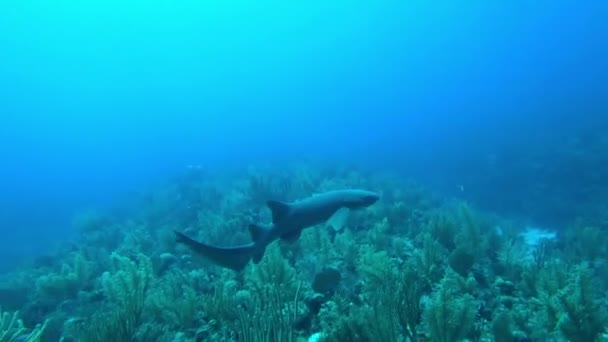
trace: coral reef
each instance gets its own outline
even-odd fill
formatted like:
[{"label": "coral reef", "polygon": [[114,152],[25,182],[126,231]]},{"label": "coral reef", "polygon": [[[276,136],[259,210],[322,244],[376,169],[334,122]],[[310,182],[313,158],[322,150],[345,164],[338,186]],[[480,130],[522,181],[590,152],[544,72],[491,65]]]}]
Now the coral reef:
[{"label": "coral reef", "polygon": [[15,342],[19,341],[26,342],[39,342],[46,326],[46,322],[42,325],[38,325],[32,331],[28,331],[19,317],[18,312],[8,313],[10,312],[4,312],[0,310],[0,342]]},{"label": "coral reef", "polygon": [[[527,224],[480,211],[473,203],[437,195],[410,181],[394,176],[380,176],[352,169],[298,163],[287,167],[253,166],[241,171],[190,170],[145,194],[120,215],[87,210],[73,220],[80,235],[43,262],[34,263],[0,278],[0,306],[12,310],[1,314],[0,341],[168,341],[326,341],[514,341],[518,339],[565,341],[601,341],[607,329],[608,247],[603,228],[592,224],[595,218],[577,218],[562,228],[554,239],[531,244],[521,235]],[[349,187],[369,188],[382,193],[382,199],[368,210],[352,212],[343,231],[337,232],[322,225],[303,232],[299,240],[290,243],[277,241],[269,245],[261,261],[237,272],[221,268],[174,243],[172,230],[184,231],[197,239],[220,245],[234,245],[250,241],[247,224],[270,221],[270,214],[263,204],[267,199],[294,200],[318,192]]]}]

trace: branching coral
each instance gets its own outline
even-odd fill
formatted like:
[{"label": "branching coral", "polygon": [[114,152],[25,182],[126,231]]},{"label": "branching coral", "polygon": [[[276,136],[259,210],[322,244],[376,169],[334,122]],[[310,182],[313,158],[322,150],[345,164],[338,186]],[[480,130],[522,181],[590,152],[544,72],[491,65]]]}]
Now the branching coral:
[{"label": "branching coral", "polygon": [[597,341],[608,325],[608,316],[599,296],[594,287],[591,271],[583,265],[576,267],[570,278],[569,283],[560,293],[558,297],[562,312],[557,323],[557,327],[565,338],[569,341],[577,342],[590,341]]},{"label": "branching coral", "polygon": [[457,207],[455,215],[459,226],[459,229],[454,239],[456,246],[452,251],[449,258],[449,264],[459,275],[466,277],[468,273],[477,262],[482,258],[486,256],[486,245],[481,230],[481,225],[479,220],[475,215],[473,210],[469,205],[461,204]]},{"label": "branching coral", "polygon": [[202,305],[204,297],[198,293],[192,285],[192,282],[187,274],[180,270],[174,270],[169,272],[152,287],[148,296],[148,303],[150,312],[155,321],[162,321],[168,326],[175,329],[190,330],[195,330],[200,323],[199,316],[199,312],[202,312]]},{"label": "branching coral", "polygon": [[[305,306],[301,301],[304,296],[304,287],[298,277],[295,270],[281,254],[279,243],[269,245],[263,258],[260,263],[250,265],[243,274],[236,276],[225,273],[220,277],[212,293],[202,296],[201,303],[203,317],[213,337],[222,340],[235,340],[248,342],[271,341],[290,341],[295,340],[296,336],[293,325],[299,314],[301,314]],[[241,276],[245,278],[244,285],[240,280]]]},{"label": "branching coral", "polygon": [[537,284],[537,296],[533,302],[535,311],[533,322],[537,328],[533,335],[537,338],[542,339],[561,335],[569,341],[596,341],[607,326],[606,322],[608,317],[602,303],[603,299],[593,283],[592,271],[585,264],[578,265],[569,270],[566,265],[554,262],[549,264],[547,269],[541,270]]},{"label": "branching coral", "polygon": [[481,222],[473,210],[469,205],[462,203],[457,203],[456,207],[447,206],[434,211],[430,215],[425,227],[425,231],[429,234],[445,248],[450,254],[449,259],[449,263],[452,268],[462,276],[466,277],[468,273],[472,268],[481,258],[486,257],[486,243],[481,228]]},{"label": "branching coral", "polygon": [[105,273],[102,278],[102,284],[106,295],[110,301],[122,307],[128,314],[130,319],[136,323],[139,322],[143,312],[147,294],[153,278],[153,273],[152,264],[150,258],[142,254],[137,255],[137,259],[133,260],[127,257],[116,254],[112,254],[112,258],[115,263],[115,270],[113,274]]},{"label": "branching coral", "polygon": [[291,299],[286,298],[281,292],[281,288],[266,286],[266,297],[252,297],[248,307],[242,306],[238,306],[238,315],[237,340],[245,342],[260,342],[281,341],[286,342],[295,341],[296,337],[293,326],[297,316],[297,310],[299,297],[295,296]]},{"label": "branching coral", "polygon": [[78,336],[80,341],[88,342],[107,341],[132,341],[141,325],[148,292],[153,277],[152,264],[149,258],[143,254],[139,254],[136,260],[117,254],[111,254],[115,269],[113,273],[106,272],[102,277],[102,284],[104,292],[109,301],[109,308],[105,311],[101,311],[95,314],[89,322],[73,322],[72,330],[74,335]]},{"label": "branching coral", "polygon": [[419,276],[426,281],[427,286],[427,290],[430,290],[432,285],[437,283],[443,278],[444,268],[445,250],[438,241],[433,238],[430,233],[423,233],[420,237],[422,240],[422,249],[418,250],[415,257],[418,267]]},{"label": "branching coral", "polygon": [[72,256],[73,259],[71,263],[63,263],[59,272],[54,272],[42,275],[36,280],[37,294],[42,300],[57,301],[65,300],[69,298],[73,298],[77,295],[78,291],[87,285],[92,275],[92,263],[84,258],[82,254],[75,252]]},{"label": "branching coral", "polygon": [[524,266],[523,262],[525,259],[525,249],[522,243],[515,239],[511,238],[504,241],[497,252],[497,261],[494,266],[498,274],[499,274],[511,281],[516,281],[520,278],[522,270]]},{"label": "branching coral", "polygon": [[453,250],[456,246],[454,238],[458,231],[458,225],[455,219],[447,209],[443,208],[439,208],[432,211],[431,212],[424,227],[424,231],[428,233],[445,248],[449,251]]},{"label": "branching coral", "polygon": [[44,325],[38,326],[30,332],[28,332],[18,314],[18,312],[11,313],[0,311],[0,342],[39,342],[46,326],[46,322]]},{"label": "branching coral", "polygon": [[236,281],[232,280],[223,280],[222,283],[217,285],[211,294],[205,294],[202,299],[201,303],[202,307],[202,312],[207,322],[221,335],[229,335],[236,330],[235,325],[239,315],[239,305],[241,305],[239,298],[239,294],[246,299],[250,297],[240,292]]},{"label": "branching coral", "polygon": [[[294,340],[299,335],[319,331],[325,341],[413,341],[422,339],[422,334],[433,341],[478,340],[493,335],[496,341],[511,341],[519,335],[544,340],[564,338],[573,341],[594,340],[605,327],[606,316],[599,303],[607,285],[606,245],[600,229],[576,224],[569,234],[559,235],[550,251],[542,246],[530,255],[529,247],[517,240],[517,232],[504,229],[490,231],[482,215],[459,201],[436,201],[419,187],[382,176],[365,175],[348,168],[320,168],[300,165],[284,169],[258,169],[237,178],[224,174],[213,180],[197,175],[169,183],[122,220],[91,215],[81,217],[83,232],[75,259],[60,268],[31,271],[20,285],[37,300],[19,311],[27,324],[53,311],[53,319],[62,322],[68,315],[72,333],[81,341],[192,341],[196,340],[247,341]],[[199,240],[218,245],[234,245],[251,240],[246,228],[251,222],[268,222],[270,214],[263,202],[271,198],[294,200],[316,192],[348,187],[372,188],[383,194],[383,200],[370,209],[351,214],[346,229],[335,236],[321,226],[305,231],[294,244],[271,244],[262,261],[236,273],[177,253],[173,236],[159,243],[174,227],[197,236]],[[329,265],[340,275],[341,283],[330,291],[310,296],[312,278]],[[22,326],[14,315],[2,314],[1,336],[23,336]],[[153,277],[150,258],[171,253],[170,265]],[[581,269],[572,266],[585,261],[590,267]],[[108,249],[119,252],[109,257]]]},{"label": "branching coral", "polygon": [[250,170],[249,183],[249,187],[247,190],[247,194],[253,203],[258,204],[262,204],[271,199],[287,200],[283,197],[292,193],[293,183],[292,178],[284,174],[261,172],[257,170]]},{"label": "branching coral", "polygon": [[608,253],[608,237],[605,231],[597,227],[589,226],[583,226],[573,225],[566,230],[566,240],[569,241],[566,251],[569,253],[572,259],[578,262],[584,261],[593,264],[602,257],[605,258]]},{"label": "branching coral", "polygon": [[281,255],[278,243],[274,243],[269,246],[262,261],[256,265],[251,265],[247,272],[246,286],[252,295],[247,301],[239,303],[238,310],[239,325],[237,328],[239,341],[253,342],[258,341],[293,341],[296,337],[293,325],[297,317],[301,313],[299,309],[305,307],[298,304],[304,294],[295,270]]},{"label": "branching coral", "polygon": [[362,275],[364,283],[364,292],[366,301],[373,310],[374,320],[370,327],[376,336],[382,336],[382,341],[399,341],[402,335],[410,340],[414,340],[417,335],[417,329],[421,319],[422,311],[420,302],[427,285],[425,278],[419,277],[416,261],[412,259],[400,266],[384,252],[375,252],[369,247],[363,247],[359,261],[359,271]]},{"label": "branching coral", "polygon": [[475,319],[476,307],[476,300],[469,294],[463,292],[459,283],[458,275],[452,272],[448,272],[431,297],[424,310],[424,321],[429,335],[432,341],[445,342],[451,342],[460,341],[465,338],[472,328]]},{"label": "branching coral", "polygon": [[374,310],[371,306],[358,306],[351,303],[349,299],[338,294],[320,310],[319,317],[323,331],[322,336],[322,341],[329,342],[356,341],[373,341],[380,338],[374,334],[373,324],[375,323]]}]

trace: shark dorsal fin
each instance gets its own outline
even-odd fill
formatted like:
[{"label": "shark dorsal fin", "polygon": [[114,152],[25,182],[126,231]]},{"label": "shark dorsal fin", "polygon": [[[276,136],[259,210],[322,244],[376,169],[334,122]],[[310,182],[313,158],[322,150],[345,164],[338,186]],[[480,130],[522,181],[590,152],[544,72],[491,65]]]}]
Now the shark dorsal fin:
[{"label": "shark dorsal fin", "polygon": [[291,208],[289,204],[285,202],[271,200],[267,202],[267,205],[271,211],[272,215],[272,219],[273,223],[275,223],[279,221],[288,214]]},{"label": "shark dorsal fin", "polygon": [[259,241],[261,237],[265,234],[266,230],[265,228],[259,225],[255,224],[250,224],[248,228],[253,242],[255,242]]}]

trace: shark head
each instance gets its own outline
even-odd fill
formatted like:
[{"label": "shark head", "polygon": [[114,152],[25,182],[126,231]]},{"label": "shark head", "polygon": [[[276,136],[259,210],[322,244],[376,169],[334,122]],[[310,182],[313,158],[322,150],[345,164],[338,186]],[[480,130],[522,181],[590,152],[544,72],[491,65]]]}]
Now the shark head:
[{"label": "shark head", "polygon": [[344,200],[345,203],[344,206],[350,209],[355,209],[364,208],[370,206],[375,203],[380,199],[380,195],[377,193],[371,191],[354,189],[355,190],[350,190]]}]

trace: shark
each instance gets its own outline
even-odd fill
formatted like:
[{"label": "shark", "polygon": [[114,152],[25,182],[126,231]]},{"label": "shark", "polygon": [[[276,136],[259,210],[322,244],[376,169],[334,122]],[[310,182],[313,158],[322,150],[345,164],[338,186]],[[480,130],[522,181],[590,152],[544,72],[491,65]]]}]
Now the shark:
[{"label": "shark", "polygon": [[268,224],[250,224],[248,228],[253,242],[246,244],[228,247],[216,246],[197,241],[178,231],[175,231],[177,242],[186,246],[194,252],[220,266],[238,271],[244,269],[251,260],[256,264],[260,262],[267,246],[276,240],[292,243],[298,240],[303,230],[323,223],[335,230],[340,230],[350,211],[366,208],[377,202],[381,198],[377,192],[361,189],[343,189],[321,193],[293,202],[286,202],[274,200],[269,200],[266,204],[271,212],[272,222]]}]

